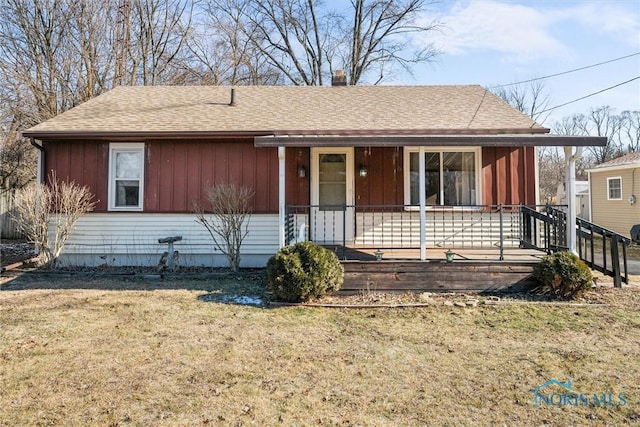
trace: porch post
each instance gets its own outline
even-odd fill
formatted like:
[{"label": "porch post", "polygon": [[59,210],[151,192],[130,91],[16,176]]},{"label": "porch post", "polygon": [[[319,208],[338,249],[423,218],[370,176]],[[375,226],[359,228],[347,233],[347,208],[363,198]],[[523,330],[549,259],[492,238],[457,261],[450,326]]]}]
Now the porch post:
[{"label": "porch post", "polygon": [[285,245],[285,176],[285,147],[278,147],[279,173],[279,233],[279,248],[283,248]]},{"label": "porch post", "polygon": [[426,188],[425,177],[425,151],[422,145],[419,149],[419,182],[420,226],[420,260],[426,260],[426,198],[425,192]]},{"label": "porch post", "polygon": [[576,216],[575,197],[575,162],[581,157],[583,148],[581,147],[577,147],[574,154],[572,146],[564,146],[565,162],[565,194],[567,201],[567,245],[570,252],[577,254]]}]

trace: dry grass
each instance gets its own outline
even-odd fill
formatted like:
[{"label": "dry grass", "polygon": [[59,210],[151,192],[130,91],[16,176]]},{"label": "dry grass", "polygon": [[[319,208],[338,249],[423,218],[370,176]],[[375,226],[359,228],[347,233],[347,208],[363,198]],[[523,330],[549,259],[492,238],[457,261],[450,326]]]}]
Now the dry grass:
[{"label": "dry grass", "polygon": [[[147,284],[113,279],[53,279],[19,278],[20,285],[5,284],[0,294],[0,425],[343,425],[383,426],[410,425],[615,425],[640,423],[640,291],[636,286],[623,289],[601,288],[589,297],[603,305],[580,306],[531,303],[460,308],[441,305],[404,309],[340,309],[299,307],[259,308],[207,301],[202,295],[223,296],[232,293],[234,281],[163,280]],[[626,393],[628,405],[617,407],[534,407],[531,389],[552,378],[571,381],[583,393]],[[260,293],[259,282],[238,281],[245,294]]]}]

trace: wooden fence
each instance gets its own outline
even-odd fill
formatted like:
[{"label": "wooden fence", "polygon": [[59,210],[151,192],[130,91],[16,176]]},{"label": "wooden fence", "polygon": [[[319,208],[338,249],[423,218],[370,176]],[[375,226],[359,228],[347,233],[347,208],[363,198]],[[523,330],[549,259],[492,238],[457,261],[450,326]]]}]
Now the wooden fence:
[{"label": "wooden fence", "polygon": [[16,223],[14,219],[17,215],[16,210],[16,204],[15,191],[11,190],[0,192],[0,239],[23,239],[24,237],[19,231]]}]

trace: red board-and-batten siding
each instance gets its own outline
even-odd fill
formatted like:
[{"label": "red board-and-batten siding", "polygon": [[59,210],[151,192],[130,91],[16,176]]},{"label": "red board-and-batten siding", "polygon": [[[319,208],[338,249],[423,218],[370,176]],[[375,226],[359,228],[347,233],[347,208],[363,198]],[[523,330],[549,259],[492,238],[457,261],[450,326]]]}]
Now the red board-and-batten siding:
[{"label": "red board-and-batten siding", "polygon": [[[234,182],[254,189],[255,193],[252,209],[256,213],[278,213],[278,157],[276,148],[255,148],[252,138],[204,141],[146,141],[145,158],[144,213],[171,213],[192,212],[194,201],[203,200],[205,188],[213,182]],[[482,147],[483,204],[535,204],[535,168],[536,156],[534,147]],[[58,179],[69,180],[87,186],[99,201],[94,212],[107,212],[109,143],[102,141],[56,141],[45,145],[45,171],[56,170]],[[354,164],[366,164],[369,171],[367,178],[355,180],[356,205],[400,205],[404,203],[403,151],[401,147],[382,147],[364,148],[356,147]],[[310,172],[310,148],[287,148],[286,153],[286,204],[309,205],[309,172],[305,178],[298,177],[298,167],[303,166]]]},{"label": "red board-and-batten siding", "polygon": [[[278,163],[277,150],[272,148],[254,148],[252,139],[241,140],[190,141],[146,141],[145,148],[144,212],[155,213],[170,213],[193,212],[193,203],[204,198],[205,188],[215,182],[232,182],[255,189],[252,210],[257,213],[278,213]],[[87,185],[99,201],[94,212],[107,212],[109,143],[101,141],[68,142],[56,141],[45,145],[45,171],[55,170],[59,179],[72,180],[81,185]]]}]

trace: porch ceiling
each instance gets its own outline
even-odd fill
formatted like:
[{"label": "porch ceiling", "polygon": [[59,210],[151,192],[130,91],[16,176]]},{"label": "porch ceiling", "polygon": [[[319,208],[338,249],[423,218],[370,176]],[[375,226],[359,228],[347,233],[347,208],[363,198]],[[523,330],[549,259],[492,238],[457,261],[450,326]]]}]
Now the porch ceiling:
[{"label": "porch ceiling", "polygon": [[569,136],[542,134],[515,134],[479,135],[475,134],[463,135],[438,134],[420,135],[348,135],[284,135],[258,136],[254,139],[256,147],[316,147],[351,146],[355,147],[414,146],[440,146],[444,145],[457,146],[484,146],[497,147],[502,146],[506,147],[521,146],[604,146],[607,142],[607,137]]}]

